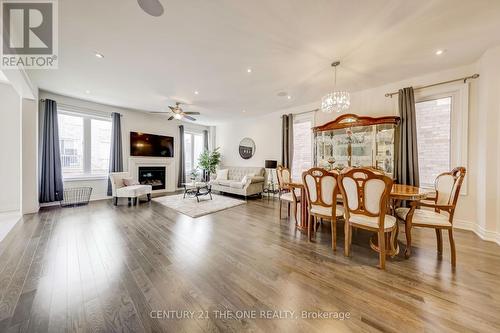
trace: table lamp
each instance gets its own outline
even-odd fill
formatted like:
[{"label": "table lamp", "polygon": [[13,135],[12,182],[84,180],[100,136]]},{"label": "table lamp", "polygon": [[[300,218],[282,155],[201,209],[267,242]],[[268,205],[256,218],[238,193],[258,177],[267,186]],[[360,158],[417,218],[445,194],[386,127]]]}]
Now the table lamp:
[{"label": "table lamp", "polygon": [[274,184],[273,180],[273,176],[272,169],[276,169],[277,167],[277,161],[275,160],[265,160],[265,169],[271,169],[270,174],[270,180],[271,184]]}]

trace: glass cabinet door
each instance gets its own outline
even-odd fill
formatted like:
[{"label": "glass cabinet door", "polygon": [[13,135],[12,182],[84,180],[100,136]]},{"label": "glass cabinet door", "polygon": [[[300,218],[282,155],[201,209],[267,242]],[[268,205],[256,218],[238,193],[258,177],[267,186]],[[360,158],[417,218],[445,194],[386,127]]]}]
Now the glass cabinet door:
[{"label": "glass cabinet door", "polygon": [[314,129],[314,156],[315,166],[324,168],[330,170],[334,169],[341,170],[347,167],[374,167],[390,175],[394,176],[394,157],[395,129],[399,122],[399,117],[394,117],[390,116],[377,118],[365,117],[349,114],[351,115],[342,115],[333,121]]},{"label": "glass cabinet door", "polygon": [[358,127],[354,127],[350,129],[350,133],[351,159],[351,167],[364,167],[373,165],[373,158],[372,154],[374,138],[373,137],[373,126],[362,126]]},{"label": "glass cabinet door", "polygon": [[385,173],[393,175],[394,173],[394,158],[395,154],[394,149],[394,141],[395,129],[394,125],[388,124],[383,124],[379,125],[376,125],[376,150],[375,148],[376,155],[375,160],[377,168],[384,171]]}]

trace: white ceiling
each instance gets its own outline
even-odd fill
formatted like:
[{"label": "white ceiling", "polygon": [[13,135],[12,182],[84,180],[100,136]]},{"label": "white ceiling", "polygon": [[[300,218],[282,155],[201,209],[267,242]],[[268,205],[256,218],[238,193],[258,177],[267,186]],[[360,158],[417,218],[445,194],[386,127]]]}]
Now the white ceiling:
[{"label": "white ceiling", "polygon": [[[200,122],[211,123],[230,118],[260,114],[317,101],[331,88],[333,73],[329,63],[338,59],[342,61],[338,76],[338,84],[353,91],[368,88],[426,73],[445,69],[473,62],[490,46],[500,43],[500,0],[357,0],[272,0],[235,1],[231,0],[162,0],[166,14],[157,18],[146,15],[133,0],[59,0],[59,70],[31,70],[30,75],[40,88],[57,93],[114,105],[145,110],[164,110],[176,100],[194,103],[184,109],[203,112]],[[276,96],[281,90],[289,93],[293,99]],[[446,53],[439,57],[433,53],[438,49],[447,49]],[[93,55],[96,50],[106,57],[100,60]],[[252,74],[247,73],[247,67],[252,67]]]}]

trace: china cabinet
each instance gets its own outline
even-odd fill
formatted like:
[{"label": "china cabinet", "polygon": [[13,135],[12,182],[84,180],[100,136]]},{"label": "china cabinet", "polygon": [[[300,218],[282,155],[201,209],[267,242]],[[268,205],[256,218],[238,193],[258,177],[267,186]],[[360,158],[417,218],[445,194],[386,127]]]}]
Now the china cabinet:
[{"label": "china cabinet", "polygon": [[380,117],[376,118],[360,116],[353,114],[345,114],[326,124],[313,128],[314,136],[314,165],[331,170],[334,169],[340,170],[346,167],[351,167],[370,166],[383,171],[388,174],[394,175],[394,165],[396,130],[401,118],[393,116]]}]

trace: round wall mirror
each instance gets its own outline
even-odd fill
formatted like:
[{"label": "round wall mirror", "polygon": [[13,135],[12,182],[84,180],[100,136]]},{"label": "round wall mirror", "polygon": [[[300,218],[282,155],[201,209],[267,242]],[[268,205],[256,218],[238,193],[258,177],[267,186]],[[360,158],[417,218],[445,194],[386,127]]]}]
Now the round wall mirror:
[{"label": "round wall mirror", "polygon": [[239,152],[240,156],[244,159],[249,159],[254,155],[256,146],[253,140],[249,138],[244,138],[240,141],[239,146]]}]

